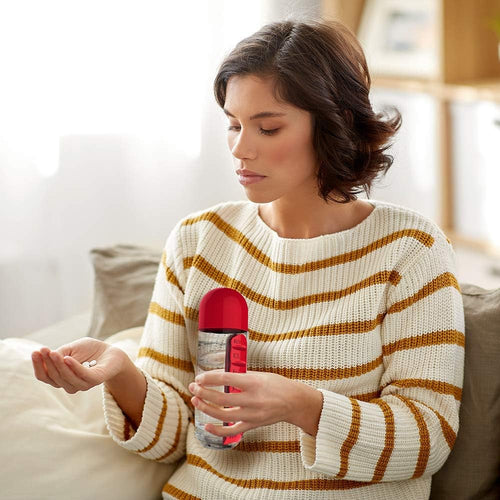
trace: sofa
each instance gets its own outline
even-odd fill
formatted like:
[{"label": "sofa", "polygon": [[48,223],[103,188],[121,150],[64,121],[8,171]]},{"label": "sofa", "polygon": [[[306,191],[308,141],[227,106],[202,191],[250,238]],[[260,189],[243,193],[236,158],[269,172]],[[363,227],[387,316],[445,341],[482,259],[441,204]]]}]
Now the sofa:
[{"label": "sofa", "polygon": [[[30,352],[44,345],[53,349],[84,336],[97,338],[121,347],[133,361],[136,356],[161,255],[161,249],[129,245],[116,245],[111,247],[91,249],[90,254],[95,273],[93,308],[22,338],[8,338],[0,341],[0,386],[2,423],[0,455],[2,470],[0,477],[0,498],[7,500],[31,498],[83,500],[93,498],[121,499],[160,499],[162,486],[176,467],[144,459],[117,446],[107,432],[102,411],[102,396],[100,386],[72,395],[34,379]],[[430,500],[491,500],[500,498],[500,289],[487,290],[473,284],[460,283],[465,312],[465,368],[459,430],[454,448],[441,470],[433,476]]]}]

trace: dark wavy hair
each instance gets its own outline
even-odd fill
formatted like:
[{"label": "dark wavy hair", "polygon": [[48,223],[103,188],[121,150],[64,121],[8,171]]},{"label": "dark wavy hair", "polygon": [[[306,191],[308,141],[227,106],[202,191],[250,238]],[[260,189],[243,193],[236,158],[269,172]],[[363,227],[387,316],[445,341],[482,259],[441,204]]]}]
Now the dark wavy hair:
[{"label": "dark wavy hair", "polygon": [[373,112],[369,98],[371,80],[363,50],[353,33],[340,22],[315,20],[286,20],[267,24],[252,35],[240,41],[221,63],[214,81],[215,98],[220,108],[224,107],[228,80],[235,75],[252,75],[262,78],[274,78],[273,95],[279,101],[288,103],[312,113],[314,125],[313,144],[317,156],[319,168],[317,174],[319,194],[326,202],[330,200],[345,203],[357,199],[357,195],[364,190],[369,198],[372,183],[379,174],[384,175],[393,163],[393,157],[385,152],[393,143],[388,143],[401,126],[401,113],[394,107],[395,117],[384,120],[384,114]]}]

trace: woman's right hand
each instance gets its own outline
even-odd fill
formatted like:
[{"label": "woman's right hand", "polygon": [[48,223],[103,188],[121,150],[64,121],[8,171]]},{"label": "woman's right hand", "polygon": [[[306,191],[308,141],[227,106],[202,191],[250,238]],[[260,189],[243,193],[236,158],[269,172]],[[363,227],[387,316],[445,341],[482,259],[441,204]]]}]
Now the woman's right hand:
[{"label": "woman's right hand", "polygon": [[[88,337],[84,337],[73,342],[64,345],[55,350],[44,347],[32,352],[32,361],[35,375],[37,379],[58,388],[63,388],[66,392],[73,394],[79,391],[87,391],[93,387],[109,380],[119,374],[124,364],[124,357],[128,357],[124,351],[103,341]],[[91,367],[85,367],[82,362],[96,360],[97,364]]]}]

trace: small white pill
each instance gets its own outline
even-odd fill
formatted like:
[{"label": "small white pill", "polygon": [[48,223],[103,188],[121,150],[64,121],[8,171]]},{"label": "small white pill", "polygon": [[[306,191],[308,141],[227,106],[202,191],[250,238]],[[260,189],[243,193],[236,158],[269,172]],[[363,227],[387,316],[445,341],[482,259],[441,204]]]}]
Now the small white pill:
[{"label": "small white pill", "polygon": [[89,366],[91,367],[97,364],[97,361],[96,360],[92,360],[91,362],[90,360]]},{"label": "small white pill", "polygon": [[90,363],[87,361],[83,362],[82,365],[86,367],[90,367]]}]

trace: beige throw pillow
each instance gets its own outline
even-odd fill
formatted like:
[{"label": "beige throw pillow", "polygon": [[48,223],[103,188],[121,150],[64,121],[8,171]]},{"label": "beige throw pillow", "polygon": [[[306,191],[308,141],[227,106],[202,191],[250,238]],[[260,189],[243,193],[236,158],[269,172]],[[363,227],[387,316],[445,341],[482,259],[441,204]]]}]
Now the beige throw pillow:
[{"label": "beige throw pillow", "polygon": [[154,285],[155,278],[161,258],[162,250],[132,245],[118,244],[111,247],[95,248],[90,251],[90,256],[93,264],[95,277],[93,306],[91,324],[87,335],[99,339],[103,339],[110,335],[125,329],[144,325],[146,319]]},{"label": "beige throw pillow", "polygon": [[500,498],[500,289],[488,290],[469,284],[461,284],[465,315],[465,368],[459,430],[455,444],[448,459],[440,471],[433,476],[430,500],[496,500]]}]

